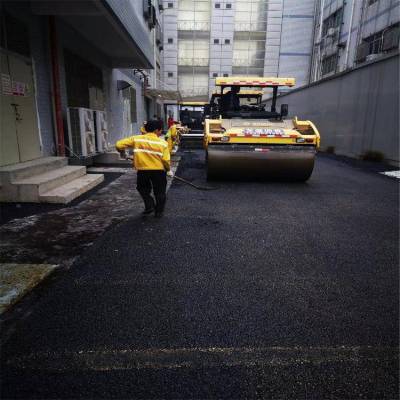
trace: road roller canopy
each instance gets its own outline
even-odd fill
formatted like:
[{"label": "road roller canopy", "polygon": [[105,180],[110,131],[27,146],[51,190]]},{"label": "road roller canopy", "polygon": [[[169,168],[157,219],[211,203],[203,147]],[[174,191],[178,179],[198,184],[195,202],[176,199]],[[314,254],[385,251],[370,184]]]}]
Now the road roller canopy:
[{"label": "road roller canopy", "polygon": [[[219,77],[215,78],[215,83],[219,88],[220,96],[213,96],[210,102],[209,111],[210,118],[248,118],[271,119],[281,119],[288,115],[288,106],[283,104],[279,113],[276,108],[276,102],[279,87],[284,86],[291,87],[295,85],[295,78],[263,77],[233,76],[231,77]],[[256,88],[272,88],[272,102],[270,111],[265,109],[265,105],[261,104],[261,95],[257,94],[252,94],[246,95],[243,87]],[[243,97],[252,98],[257,100],[251,104],[247,104],[241,100]]]},{"label": "road roller canopy", "polygon": [[[242,98],[249,97],[254,97],[252,98],[259,97],[263,97],[261,96],[265,93],[261,90],[255,90],[241,89],[239,93],[238,92],[238,96]],[[222,94],[218,91],[219,92],[214,92],[212,95],[213,98],[222,96],[220,95]]]},{"label": "road roller canopy", "polygon": [[219,77],[215,78],[215,82],[216,86],[229,86],[252,87],[271,87],[286,86],[291,87],[295,85],[295,78],[289,78],[267,77],[250,77],[234,76],[232,77]]}]

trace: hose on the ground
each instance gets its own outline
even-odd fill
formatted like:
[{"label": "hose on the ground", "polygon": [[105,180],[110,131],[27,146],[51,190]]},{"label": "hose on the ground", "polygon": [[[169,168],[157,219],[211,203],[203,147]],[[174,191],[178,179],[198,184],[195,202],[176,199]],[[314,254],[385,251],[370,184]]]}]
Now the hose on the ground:
[{"label": "hose on the ground", "polygon": [[199,186],[192,183],[193,182],[187,181],[187,180],[176,175],[174,175],[170,178],[175,179],[193,187],[198,190],[207,191],[212,190],[216,190],[219,188],[217,187]]},{"label": "hose on the ground", "polygon": [[[186,184],[195,188],[195,189],[205,191],[216,190],[219,188],[217,187],[199,186],[194,184],[191,182],[174,174],[171,178],[174,179],[174,178]],[[125,159],[131,160],[134,158],[127,156],[129,157],[125,157]]]}]

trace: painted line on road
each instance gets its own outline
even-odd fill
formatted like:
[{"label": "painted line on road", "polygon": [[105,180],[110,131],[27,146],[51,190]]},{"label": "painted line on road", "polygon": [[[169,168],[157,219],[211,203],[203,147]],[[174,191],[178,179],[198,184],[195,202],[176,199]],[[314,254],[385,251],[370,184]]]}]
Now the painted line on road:
[{"label": "painted line on road", "polygon": [[400,170],[395,170],[397,171],[391,171],[379,172],[382,174],[387,176],[392,177],[399,179],[400,179]]},{"label": "painted line on road", "polygon": [[328,363],[357,363],[369,361],[392,361],[398,359],[398,347],[350,346],[341,346],[339,347],[272,347],[254,348],[250,347],[228,348],[217,347],[201,348],[176,348],[154,349],[114,349],[49,352],[37,352],[9,359],[7,363],[9,367],[31,370],[66,371],[104,371],[121,370],[198,368],[211,367],[237,367],[282,366],[307,364],[318,365]]}]

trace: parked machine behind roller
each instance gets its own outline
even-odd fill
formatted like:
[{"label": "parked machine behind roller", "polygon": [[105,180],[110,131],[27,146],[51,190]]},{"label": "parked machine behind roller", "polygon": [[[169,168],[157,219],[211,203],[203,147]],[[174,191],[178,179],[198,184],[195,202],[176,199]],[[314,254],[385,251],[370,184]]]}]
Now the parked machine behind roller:
[{"label": "parked machine behind roller", "polygon": [[[295,83],[295,78],[225,77],[218,77],[215,85],[220,88],[220,93],[211,99],[209,117],[205,119],[204,134],[204,146],[206,151],[208,179],[223,178],[255,178],[278,179],[305,181],[311,176],[314,165],[315,156],[320,144],[320,135],[314,124],[310,121],[301,121],[296,118],[290,119],[285,119],[288,114],[288,105],[282,104],[279,113],[276,109],[277,91],[279,86],[293,87]],[[229,88],[234,92],[234,87],[240,87],[240,91],[236,94],[239,99],[234,108],[228,106],[224,100]],[[265,105],[261,103],[262,89],[267,87],[272,88],[272,103],[270,111],[265,109]],[[248,92],[242,88],[251,88]],[[253,91],[256,87],[260,91]]]}]

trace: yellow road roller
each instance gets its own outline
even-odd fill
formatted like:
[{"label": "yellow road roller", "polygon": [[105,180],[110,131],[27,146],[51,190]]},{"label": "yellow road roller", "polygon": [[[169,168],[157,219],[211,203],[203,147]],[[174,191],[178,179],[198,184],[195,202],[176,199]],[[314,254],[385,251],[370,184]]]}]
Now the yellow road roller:
[{"label": "yellow road roller", "polygon": [[[222,179],[231,178],[292,180],[297,181],[306,181],[312,174],[316,153],[320,145],[320,135],[312,121],[286,118],[288,114],[288,104],[282,104],[278,113],[276,106],[278,87],[282,86],[291,87],[295,85],[295,78],[259,77],[217,77],[215,83],[220,89],[220,95],[211,100],[209,117],[205,120],[204,129],[204,147],[206,151],[207,169],[207,179]],[[272,88],[272,97],[271,108],[267,110],[265,104],[261,103],[262,94],[261,90],[265,88]]]}]

